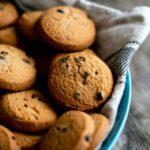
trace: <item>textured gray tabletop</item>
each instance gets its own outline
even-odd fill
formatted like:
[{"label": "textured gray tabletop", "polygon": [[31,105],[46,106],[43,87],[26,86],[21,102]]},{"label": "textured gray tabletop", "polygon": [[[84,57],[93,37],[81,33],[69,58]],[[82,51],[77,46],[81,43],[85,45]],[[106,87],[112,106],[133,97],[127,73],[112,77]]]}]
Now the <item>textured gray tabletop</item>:
[{"label": "textured gray tabletop", "polygon": [[[136,54],[134,58],[133,59],[130,67],[132,76],[132,102],[130,111],[128,119],[123,132],[114,148],[114,150],[150,150],[150,98],[149,100],[150,92],[150,43],[150,35]],[[105,5],[109,6],[123,10],[130,10],[132,7],[136,6],[145,5],[150,6],[150,0],[95,0],[95,1]]]}]

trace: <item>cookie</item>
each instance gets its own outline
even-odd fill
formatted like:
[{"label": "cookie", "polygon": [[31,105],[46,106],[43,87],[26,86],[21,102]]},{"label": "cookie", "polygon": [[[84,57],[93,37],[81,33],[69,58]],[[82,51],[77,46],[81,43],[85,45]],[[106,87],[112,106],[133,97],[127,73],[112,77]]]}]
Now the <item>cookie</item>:
[{"label": "cookie", "polygon": [[1,0],[0,5],[0,28],[2,28],[6,27],[15,23],[19,17],[19,15],[15,7],[12,3],[6,2],[2,2]]},{"label": "cookie", "polygon": [[7,94],[3,95],[0,101],[0,119],[4,120],[10,126],[18,130],[25,132],[39,132],[44,130],[48,128],[55,122],[56,118],[56,114],[50,105],[46,100],[47,100],[41,93],[35,90],[29,90],[27,91],[19,92]]},{"label": "cookie", "polygon": [[30,88],[33,84],[36,78],[36,71],[35,64],[32,58],[28,57],[22,50],[12,46],[3,44],[0,44],[0,88],[3,89],[14,91],[19,91],[24,90]]},{"label": "cookie", "polygon": [[53,57],[52,60],[49,73],[48,81],[49,89],[55,101],[61,105],[71,109],[84,110],[94,110],[98,107],[102,105],[110,96],[113,88],[113,76],[111,71],[107,65],[93,52],[89,50],[85,50],[85,51],[73,53],[59,54]]},{"label": "cookie", "polygon": [[90,115],[94,121],[95,125],[95,129],[91,143],[89,150],[93,150],[101,141],[102,143],[102,141],[106,135],[107,131],[108,132],[110,124],[109,121],[104,115],[94,113]]},{"label": "cookie", "polygon": [[7,44],[15,46],[19,45],[19,38],[15,27],[6,27],[8,28],[1,29],[0,32],[0,44]]},{"label": "cookie", "polygon": [[90,145],[90,141],[92,140],[92,136],[95,128],[94,123],[91,117],[87,114],[83,112],[79,111],[68,111],[62,115],[50,129],[43,139],[41,141],[39,145],[39,149],[42,150],[82,150],[87,150],[87,149]]},{"label": "cookie", "polygon": [[14,138],[17,144],[23,149],[29,149],[34,148],[35,145],[41,140],[42,136],[40,135],[34,135],[21,133],[17,132],[13,132],[14,136]]},{"label": "cookie", "polygon": [[16,143],[14,139],[14,137],[13,133],[6,128],[4,126],[0,125],[0,150],[20,150],[20,148]]},{"label": "cookie", "polygon": [[58,6],[51,8],[45,12],[44,12],[42,16],[39,20],[37,26],[38,31],[41,36],[47,43],[51,45],[57,49],[66,51],[70,52],[70,51],[74,52],[75,51],[80,51],[85,49],[92,45],[93,41],[94,42],[96,31],[95,32],[95,27],[93,22],[87,15],[84,11],[77,8],[66,6]]},{"label": "cookie", "polygon": [[24,36],[27,36],[25,37],[31,40],[38,40],[38,37],[35,29],[35,25],[37,21],[41,16],[43,13],[43,11],[32,11],[28,12],[25,12],[19,19],[18,23],[18,27],[21,33],[23,33]]}]

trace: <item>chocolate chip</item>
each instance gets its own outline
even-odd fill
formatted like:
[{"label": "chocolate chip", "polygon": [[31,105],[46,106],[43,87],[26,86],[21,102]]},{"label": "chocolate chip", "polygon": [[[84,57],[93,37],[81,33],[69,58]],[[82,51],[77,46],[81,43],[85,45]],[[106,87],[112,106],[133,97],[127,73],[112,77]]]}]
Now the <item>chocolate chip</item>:
[{"label": "chocolate chip", "polygon": [[1,51],[0,54],[5,55],[7,55],[9,53],[5,51]]},{"label": "chocolate chip", "polygon": [[83,75],[82,76],[85,81],[89,75],[89,73],[85,71]]},{"label": "chocolate chip", "polygon": [[78,63],[79,63],[81,62],[77,59],[79,58],[74,58],[74,60]]},{"label": "chocolate chip", "polygon": [[90,135],[86,135],[85,138],[86,141],[89,142],[91,141],[91,136]]},{"label": "chocolate chip", "polygon": [[34,98],[39,97],[37,95],[33,94],[32,95],[33,100]]},{"label": "chocolate chip", "polygon": [[59,126],[56,128],[59,132],[60,131],[60,127]]},{"label": "chocolate chip", "polygon": [[83,80],[83,85],[87,84],[87,81],[85,80]]},{"label": "chocolate chip", "polygon": [[98,75],[98,71],[95,71],[95,75]]},{"label": "chocolate chip", "polygon": [[24,98],[23,99],[24,101],[28,101],[28,99]]},{"label": "chocolate chip", "polygon": [[77,98],[81,95],[80,94],[79,92],[75,92],[73,96],[73,99],[79,99]]},{"label": "chocolate chip", "polygon": [[25,103],[24,106],[24,107],[28,107]]},{"label": "chocolate chip", "polygon": [[65,13],[64,10],[60,9],[57,9],[57,12],[64,14]]},{"label": "chocolate chip", "polygon": [[89,75],[89,73],[85,71],[83,75],[82,76],[84,80],[83,81],[83,85],[87,84],[87,78]]},{"label": "chocolate chip", "polygon": [[63,130],[61,131],[66,132],[68,128],[66,127],[65,127],[61,129]]},{"label": "chocolate chip", "polygon": [[66,68],[70,67],[68,66],[70,65],[66,64]]},{"label": "chocolate chip", "polygon": [[69,57],[70,56],[66,57],[65,57],[61,59],[60,60],[61,63],[66,63],[68,61]]},{"label": "chocolate chip", "polygon": [[73,59],[78,63],[85,62],[85,57],[79,56],[81,57],[75,58]]},{"label": "chocolate chip", "polygon": [[12,136],[12,139],[15,140],[15,138],[16,137]]},{"label": "chocolate chip", "polygon": [[56,129],[59,131],[65,132],[69,129],[66,127],[64,127],[62,128],[58,126]]},{"label": "chocolate chip", "polygon": [[95,100],[103,100],[103,97],[102,92],[100,92],[95,95]]},{"label": "chocolate chip", "polygon": [[23,61],[28,64],[31,64],[30,60],[26,58],[23,58]]},{"label": "chocolate chip", "polygon": [[0,56],[1,61],[2,60],[5,60],[5,57],[4,56]]},{"label": "chocolate chip", "polygon": [[85,62],[85,57],[80,56],[79,58],[78,56],[78,59],[84,62]]}]

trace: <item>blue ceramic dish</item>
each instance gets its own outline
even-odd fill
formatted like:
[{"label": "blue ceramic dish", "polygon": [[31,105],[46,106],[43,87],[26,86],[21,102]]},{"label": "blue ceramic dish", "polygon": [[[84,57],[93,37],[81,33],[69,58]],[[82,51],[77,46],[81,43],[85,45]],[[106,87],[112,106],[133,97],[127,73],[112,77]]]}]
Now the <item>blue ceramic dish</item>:
[{"label": "blue ceramic dish", "polygon": [[119,136],[121,133],[125,124],[128,114],[130,106],[131,98],[131,87],[132,87],[130,71],[128,71],[126,79],[126,83],[124,93],[120,103],[117,116],[115,124],[111,132],[108,136],[108,137],[104,143],[103,144],[101,149],[99,150],[111,150],[111,149],[119,137]]}]

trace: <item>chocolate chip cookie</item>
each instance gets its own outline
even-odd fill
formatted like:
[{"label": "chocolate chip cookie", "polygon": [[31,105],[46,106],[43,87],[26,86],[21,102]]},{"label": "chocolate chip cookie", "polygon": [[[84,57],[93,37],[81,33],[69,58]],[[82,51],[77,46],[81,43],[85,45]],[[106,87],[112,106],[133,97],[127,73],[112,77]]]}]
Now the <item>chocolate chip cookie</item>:
[{"label": "chocolate chip cookie", "polygon": [[0,101],[0,119],[6,122],[8,125],[13,127],[14,128],[23,132],[39,132],[44,130],[50,127],[56,120],[56,114],[49,103],[48,104],[47,98],[46,98],[39,92],[35,90],[30,90],[26,91],[7,94],[3,95]]},{"label": "chocolate chip cookie", "polygon": [[92,141],[92,137],[95,128],[93,120],[89,115],[83,112],[79,111],[68,111],[62,115],[50,129],[43,139],[42,139],[40,144],[39,145],[39,149],[42,150],[82,150],[87,150],[90,145],[91,139]]},{"label": "chocolate chip cookie", "polygon": [[87,15],[84,11],[77,8],[65,6],[58,6],[51,8],[45,12],[44,12],[42,16],[38,22],[37,28],[39,33],[44,40],[49,44],[53,46],[57,49],[70,52],[71,51],[80,51],[85,49],[89,47],[94,42],[96,31],[95,32],[95,27],[93,22]]},{"label": "chocolate chip cookie", "polygon": [[3,89],[14,91],[19,91],[24,90],[30,88],[33,84],[36,78],[36,72],[35,63],[33,59],[31,57],[27,56],[25,52],[20,49],[17,48],[9,45],[0,44],[0,88]]},{"label": "chocolate chip cookie", "polygon": [[90,50],[86,50],[81,52],[71,53],[59,54],[53,57],[51,61],[52,61],[50,68],[48,81],[49,87],[49,89],[55,101],[61,105],[71,109],[84,110],[93,110],[100,106],[108,99],[111,94],[113,87],[113,76],[111,71],[107,65],[93,52]]}]

